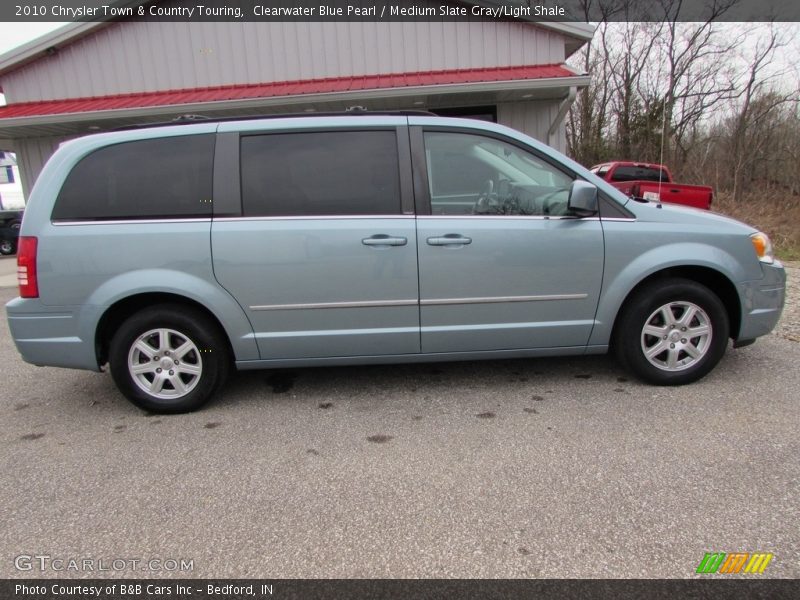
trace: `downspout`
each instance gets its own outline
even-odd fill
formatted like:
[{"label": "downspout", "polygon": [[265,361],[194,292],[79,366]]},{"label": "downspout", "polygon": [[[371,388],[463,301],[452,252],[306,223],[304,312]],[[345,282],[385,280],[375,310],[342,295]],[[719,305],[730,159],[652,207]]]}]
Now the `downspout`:
[{"label": "downspout", "polygon": [[558,129],[562,124],[570,108],[576,99],[577,91],[577,87],[571,86],[568,95],[560,104],[557,114],[548,131],[548,145],[555,148],[555,141]]}]

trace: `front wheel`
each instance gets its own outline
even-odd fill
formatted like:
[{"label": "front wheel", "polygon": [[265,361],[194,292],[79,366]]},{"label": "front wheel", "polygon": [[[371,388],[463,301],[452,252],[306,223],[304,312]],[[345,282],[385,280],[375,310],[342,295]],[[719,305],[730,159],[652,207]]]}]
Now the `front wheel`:
[{"label": "front wheel", "polygon": [[143,409],[158,413],[180,413],[194,411],[207,403],[227,377],[230,361],[227,342],[219,327],[200,311],[192,308],[172,305],[161,305],[149,308],[135,314],[126,320],[112,338],[109,350],[109,358],[112,376],[118,388],[133,403]]},{"label": "front wheel", "polygon": [[627,302],[619,317],[613,344],[620,362],[642,380],[658,385],[682,385],[699,380],[714,368],[725,352],[729,335],[729,321],[726,309],[718,297],[706,287],[694,281],[682,279],[669,279],[651,283],[640,290]]}]

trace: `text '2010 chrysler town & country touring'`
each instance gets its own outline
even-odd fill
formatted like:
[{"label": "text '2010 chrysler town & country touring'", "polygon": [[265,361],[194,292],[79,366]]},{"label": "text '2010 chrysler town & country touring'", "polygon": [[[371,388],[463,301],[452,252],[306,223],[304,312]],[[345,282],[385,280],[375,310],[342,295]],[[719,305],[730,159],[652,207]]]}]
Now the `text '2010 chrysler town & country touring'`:
[{"label": "text '2010 chrysler town & country touring'", "polygon": [[766,235],[741,223],[709,212],[631,199],[558,152],[514,130],[491,123],[406,113],[207,121],[97,134],[64,143],[47,163],[32,192],[22,225],[18,255],[20,295],[6,305],[11,332],[22,358],[33,364],[101,371],[107,364],[120,391],[139,407],[156,412],[186,412],[200,407],[220,388],[231,369],[488,359],[605,353],[612,348],[624,366],[642,380],[659,385],[688,384],[706,375],[722,358],[730,339],[740,347],[773,330],[783,308],[785,276]]}]

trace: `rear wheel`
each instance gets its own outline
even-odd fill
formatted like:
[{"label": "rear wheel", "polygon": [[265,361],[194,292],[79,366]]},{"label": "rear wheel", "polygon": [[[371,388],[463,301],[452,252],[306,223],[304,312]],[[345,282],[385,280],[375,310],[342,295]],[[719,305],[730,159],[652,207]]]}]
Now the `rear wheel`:
[{"label": "rear wheel", "polygon": [[2,239],[0,242],[0,255],[9,255],[13,254],[16,250],[16,244],[13,240]]},{"label": "rear wheel", "polygon": [[706,287],[694,281],[676,278],[652,283],[638,291],[626,304],[618,319],[614,342],[615,349],[620,362],[642,380],[659,385],[680,385],[693,382],[703,377],[714,368],[725,352],[729,335],[729,320],[725,307],[717,296]]},{"label": "rear wheel", "polygon": [[224,382],[229,371],[230,359],[226,340],[216,323],[199,310],[177,305],[159,305],[138,312],[126,320],[112,338],[109,350],[109,358],[112,376],[120,391],[134,404],[148,411],[162,413],[181,413],[198,409],[206,403]]}]

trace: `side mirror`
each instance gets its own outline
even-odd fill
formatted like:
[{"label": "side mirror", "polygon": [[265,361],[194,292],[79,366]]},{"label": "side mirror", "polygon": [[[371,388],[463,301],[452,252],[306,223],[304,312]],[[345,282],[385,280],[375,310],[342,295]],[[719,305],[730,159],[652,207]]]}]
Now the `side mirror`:
[{"label": "side mirror", "polygon": [[598,212],[598,191],[595,185],[588,182],[580,180],[576,180],[571,184],[568,201],[568,207],[569,211],[579,217],[586,217],[594,215]]}]

